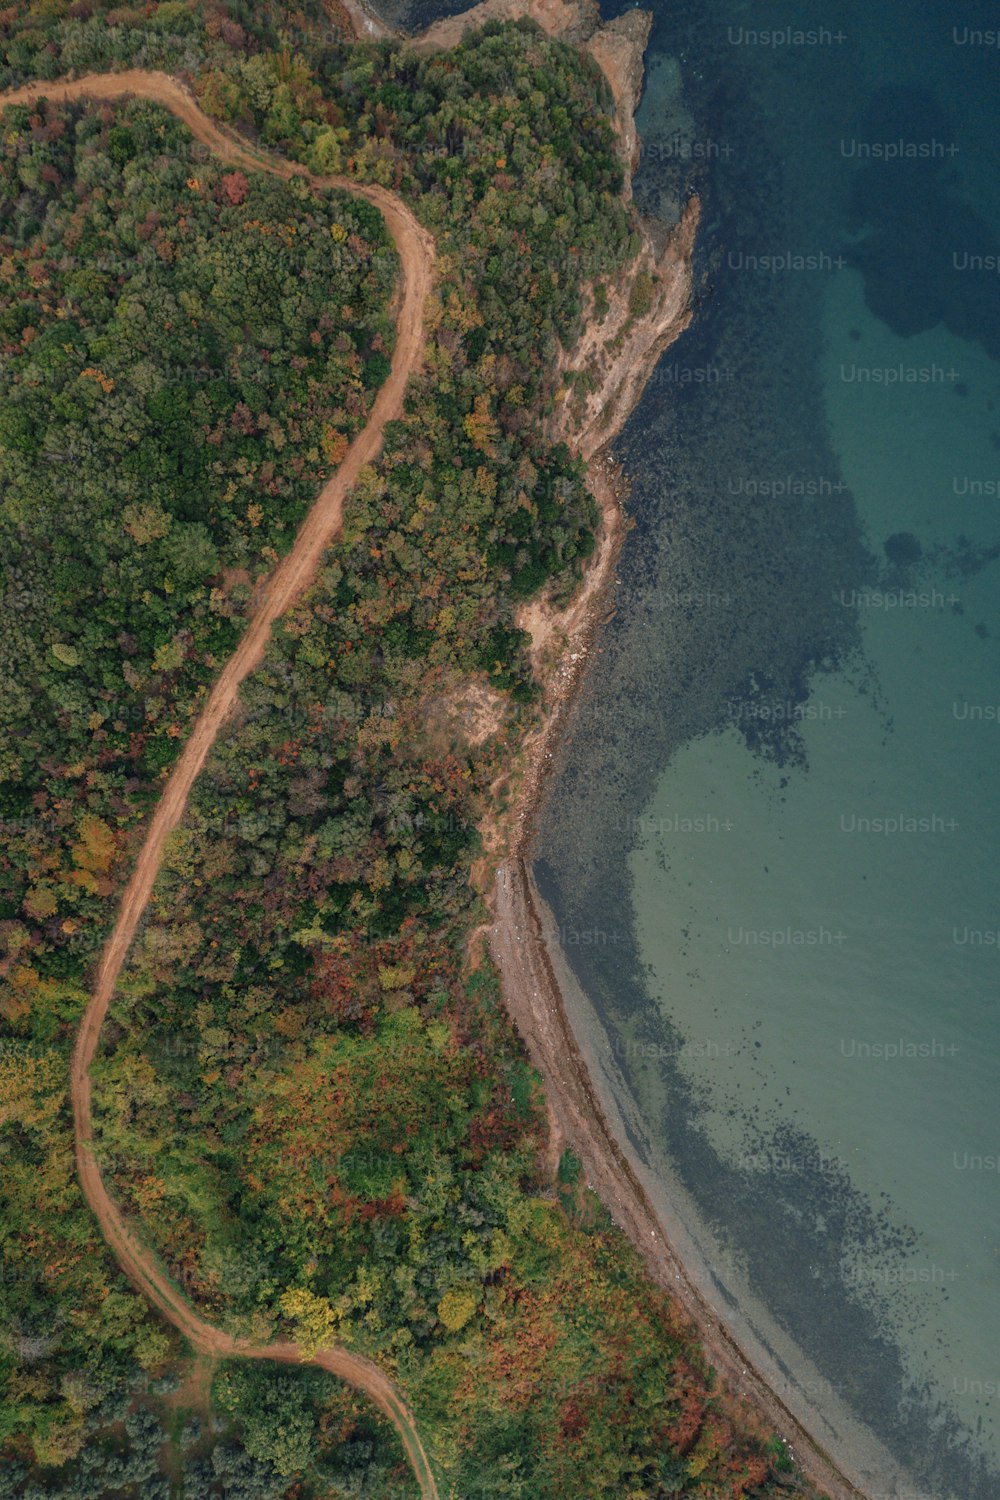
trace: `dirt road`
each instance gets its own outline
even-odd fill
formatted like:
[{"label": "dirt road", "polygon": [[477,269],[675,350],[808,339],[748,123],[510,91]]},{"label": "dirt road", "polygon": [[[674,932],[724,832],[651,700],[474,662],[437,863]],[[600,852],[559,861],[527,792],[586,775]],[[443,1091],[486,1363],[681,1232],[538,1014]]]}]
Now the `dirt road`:
[{"label": "dirt road", "polygon": [[239,645],[215,682],[150,821],[147,836],[123,896],[117,922],[102,955],[91,1000],[81,1022],[72,1061],[70,1086],[74,1117],[76,1161],[82,1188],[108,1243],[129,1279],[197,1349],[208,1354],[316,1364],[366,1392],[397,1428],[426,1500],[437,1500],[437,1487],[411,1413],[381,1369],[339,1347],[320,1350],[310,1361],[290,1342],[258,1347],[236,1341],[199,1318],[145,1248],[133,1238],[106,1189],[94,1153],[90,1070],[111,998],[159,870],[167,837],[180,821],[192,787],[245,678],[261,663],[273,625],[314,581],[322,555],[341,530],[344,499],[362,469],[380,450],[385,423],[401,415],[408,378],[420,366],[424,342],[424,306],[433,276],[434,242],[398,197],[379,186],[358,184],[341,176],[318,177],[234,138],[209,119],[179,82],[162,73],[134,70],[106,75],[87,75],[72,81],[36,82],[0,96],[0,107],[49,100],[145,98],[169,108],[220,160],[285,178],[301,175],[317,190],[335,188],[366,198],[380,209],[400,256],[402,284],[391,370],[375,400],[368,423],[351,444],[340,467],[320,491],[289,552],[263,586]]}]

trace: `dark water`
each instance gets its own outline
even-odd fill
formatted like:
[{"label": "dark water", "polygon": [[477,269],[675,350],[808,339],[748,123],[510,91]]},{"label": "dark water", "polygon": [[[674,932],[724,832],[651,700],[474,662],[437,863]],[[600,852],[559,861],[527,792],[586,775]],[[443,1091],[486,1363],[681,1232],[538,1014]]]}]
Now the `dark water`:
[{"label": "dark water", "polygon": [[[694,326],[667,354],[617,449],[633,477],[634,529],[621,562],[617,617],[605,633],[550,792],[535,870],[590,1006],[577,1018],[601,1073],[626,1091],[631,1144],[663,1186],[716,1307],[763,1352],[776,1388],[878,1500],[981,1500],[1000,1495],[1000,1089],[1000,939],[995,868],[1000,819],[995,750],[1000,717],[1000,618],[995,560],[1000,539],[1000,55],[996,6],[930,3],[750,4],[697,0],[684,7],[657,3],[640,124],[645,148],[635,193],[641,208],[671,220],[689,190],[703,197]],[[382,12],[412,30],[465,5],[389,2]]]},{"label": "dark water", "polygon": [[1000,87],[999,12],[987,6],[857,4],[756,7],[706,0],[656,9],[637,200],[669,218],[692,187],[703,197],[695,325],[667,354],[618,448],[633,478],[634,529],[621,562],[617,617],[605,634],[550,796],[538,848],[538,878],[642,1120],[634,1144],[683,1194],[677,1206],[702,1244],[718,1248],[718,1303],[752,1301],[761,1337],[784,1349],[785,1377],[821,1410],[847,1406],[911,1475],[908,1491],[858,1459],[873,1492],[983,1500],[1000,1494],[1000,1222],[1000,1010],[995,853],[1000,817],[996,770],[1000,666],[996,555],[1000,537]]}]

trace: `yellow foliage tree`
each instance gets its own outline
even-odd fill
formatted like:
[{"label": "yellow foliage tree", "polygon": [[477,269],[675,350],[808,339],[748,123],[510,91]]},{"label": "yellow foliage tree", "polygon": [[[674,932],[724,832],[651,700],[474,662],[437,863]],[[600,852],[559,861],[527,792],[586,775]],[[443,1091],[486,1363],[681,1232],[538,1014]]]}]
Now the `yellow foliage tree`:
[{"label": "yellow foliage tree", "polygon": [[184,646],[182,641],[176,637],[171,640],[158,646],[154,654],[152,665],[154,671],[175,671],[182,665],[184,658]]},{"label": "yellow foliage tree", "polygon": [[66,1402],[58,1407],[49,1421],[45,1433],[34,1435],[33,1444],[37,1461],[44,1466],[60,1466],[76,1458],[83,1448],[85,1437],[82,1419]]},{"label": "yellow foliage tree", "polygon": [[450,1332],[457,1332],[467,1324],[477,1309],[479,1299],[471,1289],[459,1288],[452,1288],[444,1294],[438,1304],[437,1312],[440,1320]]},{"label": "yellow foliage tree", "polygon": [[281,1311],[294,1322],[296,1340],[306,1357],[311,1357],[322,1347],[335,1342],[339,1321],[339,1315],[328,1299],[317,1295],[304,1288],[290,1288],[283,1293],[280,1299]]},{"label": "yellow foliage tree", "polygon": [[328,424],[324,428],[322,439],[323,452],[328,461],[335,465],[339,465],[343,460],[349,445],[347,435]]},{"label": "yellow foliage tree", "polygon": [[36,920],[41,921],[55,914],[58,907],[57,899],[51,887],[44,884],[40,884],[31,888],[24,897],[22,904],[23,910],[30,916]]},{"label": "yellow foliage tree", "polygon": [[464,418],[463,427],[467,437],[482,452],[490,454],[492,446],[492,439],[496,431],[496,425],[491,413],[489,396],[483,392],[476,396],[473,411]]},{"label": "yellow foliage tree", "polygon": [[78,824],[78,840],[71,850],[74,864],[79,868],[95,874],[105,874],[109,868],[116,849],[116,841],[114,833],[104,820],[94,814],[85,813]]},{"label": "yellow foliage tree", "polygon": [[125,507],[122,516],[123,527],[138,545],[143,545],[166,536],[171,527],[171,519],[156,502],[138,502]]},{"label": "yellow foliage tree", "polygon": [[61,1077],[57,1054],[33,1055],[27,1051],[15,1052],[0,1055],[0,1126],[15,1124],[26,1130],[50,1127],[61,1109],[65,1090]]}]

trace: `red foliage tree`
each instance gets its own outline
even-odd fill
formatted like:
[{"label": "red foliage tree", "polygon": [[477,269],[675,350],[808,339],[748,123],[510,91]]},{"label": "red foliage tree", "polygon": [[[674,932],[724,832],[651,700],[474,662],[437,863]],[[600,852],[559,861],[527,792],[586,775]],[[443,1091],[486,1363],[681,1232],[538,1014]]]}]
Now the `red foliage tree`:
[{"label": "red foliage tree", "polygon": [[239,205],[246,199],[249,189],[249,183],[245,174],[237,170],[231,173],[223,175],[219,184],[219,200],[234,205]]}]

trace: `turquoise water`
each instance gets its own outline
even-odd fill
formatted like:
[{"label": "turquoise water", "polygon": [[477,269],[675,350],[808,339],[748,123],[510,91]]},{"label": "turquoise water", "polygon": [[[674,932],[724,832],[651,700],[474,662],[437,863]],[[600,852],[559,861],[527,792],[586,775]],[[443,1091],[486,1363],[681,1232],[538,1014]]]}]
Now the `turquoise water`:
[{"label": "turquoise water", "polygon": [[760,8],[706,2],[658,15],[640,123],[646,146],[636,197],[668,217],[692,185],[704,196],[696,324],[670,351],[619,446],[634,479],[634,530],[621,563],[617,612],[581,701],[544,817],[536,872],[560,929],[605,932],[609,941],[567,951],[637,1115],[631,1138],[705,1262],[717,1305],[773,1352],[783,1392],[817,1411],[872,1494],[981,1500],[1000,1494],[1000,921],[996,875],[1000,717],[1000,180],[997,170],[1000,63],[987,6],[803,5]]}]

